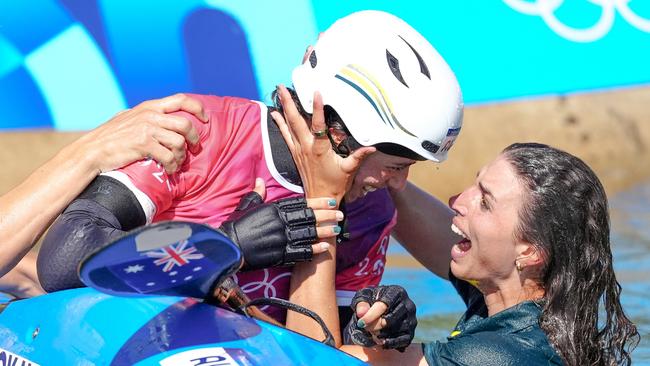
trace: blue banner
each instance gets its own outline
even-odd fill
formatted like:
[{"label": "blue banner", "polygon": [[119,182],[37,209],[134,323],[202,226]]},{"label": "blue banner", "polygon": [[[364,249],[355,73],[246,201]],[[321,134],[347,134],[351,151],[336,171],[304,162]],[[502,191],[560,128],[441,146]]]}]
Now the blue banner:
[{"label": "blue banner", "polygon": [[650,2],[641,0],[466,0],[417,2],[377,0],[324,2],[293,0],[279,2],[222,0],[142,0],[134,2],[110,0],[5,0],[0,3],[0,129],[52,127],[61,130],[81,130],[95,127],[122,109],[135,105],[144,100],[181,92],[229,95],[266,100],[277,83],[289,83],[291,70],[300,62],[305,48],[336,19],[357,10],[368,9],[384,10],[402,17],[431,41],[456,72],[467,104],[493,102],[517,98],[650,83]]}]

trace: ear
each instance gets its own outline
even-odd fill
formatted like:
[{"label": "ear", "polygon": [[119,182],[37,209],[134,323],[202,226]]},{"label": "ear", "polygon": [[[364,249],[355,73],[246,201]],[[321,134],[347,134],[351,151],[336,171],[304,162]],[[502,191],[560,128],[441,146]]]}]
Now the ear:
[{"label": "ear", "polygon": [[544,259],[542,255],[538,249],[533,244],[526,242],[522,242],[517,245],[517,250],[518,254],[516,260],[520,263],[523,268],[528,267],[539,266],[543,264]]},{"label": "ear", "polygon": [[329,130],[330,135],[335,144],[338,145],[347,138],[347,134],[341,130],[336,128],[330,127]]}]

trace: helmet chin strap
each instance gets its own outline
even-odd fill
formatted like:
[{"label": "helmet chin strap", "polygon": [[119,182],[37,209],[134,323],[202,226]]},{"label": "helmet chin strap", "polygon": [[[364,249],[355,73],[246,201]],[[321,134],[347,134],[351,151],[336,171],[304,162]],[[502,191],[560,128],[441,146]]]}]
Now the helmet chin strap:
[{"label": "helmet chin strap", "polygon": [[345,140],[338,144],[335,142],[331,135],[328,132],[328,136],[331,143],[332,147],[336,154],[344,158],[348,157],[351,153],[350,149],[349,148],[345,143],[348,139]]},{"label": "helmet chin strap", "polygon": [[344,158],[348,157],[351,153],[362,146],[352,137],[346,132],[346,136],[341,142],[337,144],[332,135],[329,131],[328,133],[328,137],[332,146],[332,147],[336,154]]}]

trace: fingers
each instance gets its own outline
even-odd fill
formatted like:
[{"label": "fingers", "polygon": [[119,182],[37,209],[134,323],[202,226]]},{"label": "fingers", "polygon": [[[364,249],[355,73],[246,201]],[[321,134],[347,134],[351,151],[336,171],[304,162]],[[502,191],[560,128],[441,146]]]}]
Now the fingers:
[{"label": "fingers", "polygon": [[355,172],[360,166],[363,161],[369,156],[377,150],[373,147],[361,147],[353,152],[353,153],[342,161],[341,166],[344,172],[350,174]]},{"label": "fingers", "polygon": [[320,226],[316,228],[318,238],[320,239],[324,239],[331,238],[336,236],[340,233],[341,229],[339,225],[331,226],[333,225],[328,225],[326,226]]},{"label": "fingers", "polygon": [[285,120],[281,114],[274,110],[271,114],[279,129],[287,145],[291,151],[295,151],[295,145],[293,141],[293,137]]},{"label": "fingers", "polygon": [[180,165],[178,164],[174,153],[159,143],[153,143],[145,149],[149,152],[150,157],[163,166],[167,174],[172,174],[177,170]]},{"label": "fingers", "polygon": [[308,198],[306,199],[307,203],[307,206],[315,210],[322,209],[332,209],[336,207],[337,205],[336,199],[332,198],[324,197],[320,197],[318,198]]},{"label": "fingers", "polygon": [[311,198],[307,200],[307,204],[314,212],[317,226],[317,234],[320,239],[324,239],[337,236],[341,232],[341,227],[337,225],[338,222],[343,220],[344,216],[343,212],[335,209],[337,200],[329,198]]},{"label": "fingers", "polygon": [[355,311],[356,314],[359,319],[363,318],[363,317],[367,312],[370,308],[370,306],[368,302],[362,301],[357,304]]},{"label": "fingers", "polygon": [[133,110],[149,110],[157,112],[161,114],[156,122],[159,126],[176,132],[184,136],[188,142],[189,147],[192,152],[197,153],[201,148],[197,145],[199,141],[199,136],[196,130],[192,124],[188,119],[178,116],[174,116],[167,114],[179,111],[184,111],[193,115],[199,120],[205,123],[209,120],[208,114],[204,111],[202,102],[181,93],[160,99],[143,102]]},{"label": "fingers", "polygon": [[265,184],[263,179],[259,177],[255,179],[255,186],[253,190],[255,192],[261,196],[261,197],[263,201],[266,197],[266,189]]},{"label": "fingers", "polygon": [[284,85],[279,85],[277,89],[289,129],[293,136],[298,138],[299,141],[302,141],[306,138],[312,136],[306,122],[299,113],[291,95]]},{"label": "fingers", "polygon": [[344,216],[343,212],[338,210],[328,209],[322,210],[324,209],[315,209],[314,212],[316,219],[317,225],[334,224],[343,220]]},{"label": "fingers", "polygon": [[192,145],[193,145],[199,142],[199,135],[198,133],[190,121],[186,118],[179,116],[171,115],[167,114],[163,114],[158,116],[156,123],[161,127],[175,132],[181,135]]},{"label": "fingers", "polygon": [[185,139],[180,135],[171,131],[164,129],[157,129],[153,134],[153,138],[157,141],[162,145],[172,152],[176,161],[177,166],[181,166],[184,161],[186,156],[185,149]]},{"label": "fingers", "polygon": [[182,93],[177,94],[153,101],[153,109],[156,109],[164,113],[170,113],[180,111],[184,111],[194,115],[203,122],[208,122],[209,118],[207,114],[204,110],[201,102],[193,98]]},{"label": "fingers", "polygon": [[[408,317],[409,309],[406,305],[407,300],[403,300],[397,304],[386,314],[383,317],[387,324],[393,325],[400,321],[402,321]],[[412,312],[415,312],[414,308]]]},{"label": "fingers", "polygon": [[[313,101],[313,111],[311,125],[311,132],[320,131],[326,131],[327,127],[325,122],[324,111],[324,107],[321,94],[315,91]],[[316,153],[324,153],[331,149],[331,144],[329,140],[326,135],[314,138],[314,142],[313,142]]]},{"label": "fingers", "polygon": [[382,328],[385,324],[385,320],[381,318],[388,308],[386,304],[378,301],[373,304],[368,310],[363,317],[359,319],[360,324],[363,321],[364,328],[369,331],[374,331]]},{"label": "fingers", "polygon": [[330,244],[326,242],[323,242],[319,243],[312,245],[312,250],[314,255],[319,254],[326,252],[327,252],[328,248],[329,250]]},{"label": "fingers", "polygon": [[327,128],[325,121],[324,112],[324,107],[321,94],[318,92],[314,93],[313,103],[312,126],[312,131],[318,131],[323,130]]}]

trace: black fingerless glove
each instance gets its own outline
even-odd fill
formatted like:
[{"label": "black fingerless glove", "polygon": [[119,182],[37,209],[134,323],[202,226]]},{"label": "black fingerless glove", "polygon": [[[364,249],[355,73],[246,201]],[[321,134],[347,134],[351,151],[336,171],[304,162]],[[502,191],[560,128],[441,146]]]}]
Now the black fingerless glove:
[{"label": "black fingerless glove", "polygon": [[416,311],[416,307],[403,287],[396,285],[384,286],[370,287],[357,291],[351,302],[351,307],[353,311],[353,316],[343,332],[344,343],[348,344],[352,343],[366,347],[371,347],[376,345],[370,333],[364,329],[359,329],[357,326],[358,318],[356,314],[356,307],[361,302],[367,302],[371,307],[375,302],[381,301],[389,307],[382,317],[386,322],[385,327],[379,331],[378,338],[384,340],[383,348],[388,349],[396,349],[403,353],[406,348],[413,340],[417,324]]},{"label": "black fingerless glove", "polygon": [[244,259],[242,271],[259,269],[272,267],[293,265],[298,262],[310,261],[313,255],[312,246],[317,240],[316,220],[313,210],[307,206],[306,200],[301,197],[283,199],[269,203],[263,203],[262,198],[255,192],[250,192],[241,199],[237,208],[219,229],[239,246],[242,251]]}]

